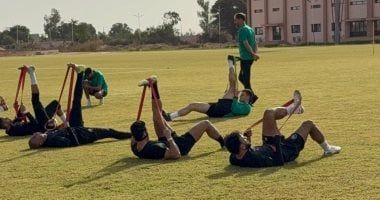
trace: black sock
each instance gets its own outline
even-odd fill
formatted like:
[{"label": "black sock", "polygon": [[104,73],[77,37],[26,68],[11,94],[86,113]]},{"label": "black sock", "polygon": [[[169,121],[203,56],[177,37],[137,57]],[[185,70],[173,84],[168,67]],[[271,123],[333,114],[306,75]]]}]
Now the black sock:
[{"label": "black sock", "polygon": [[157,99],[160,99],[160,97],[158,89],[157,83],[154,83],[152,89],[151,87],[152,93],[152,99],[154,99],[153,93],[153,89],[156,95]]},{"label": "black sock", "polygon": [[222,136],[218,136],[220,137],[216,140],[220,143],[220,145],[223,149],[224,145],[224,140]]}]

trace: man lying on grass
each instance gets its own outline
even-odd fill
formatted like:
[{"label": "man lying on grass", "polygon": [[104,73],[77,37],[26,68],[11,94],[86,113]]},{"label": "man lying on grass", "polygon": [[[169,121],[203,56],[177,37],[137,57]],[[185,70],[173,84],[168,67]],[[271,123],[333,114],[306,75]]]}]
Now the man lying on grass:
[{"label": "man lying on grass", "polygon": [[[57,114],[61,119],[63,123],[66,121],[66,116],[62,111],[58,101],[54,100],[44,108],[39,98],[40,94],[35,72],[35,66],[28,67],[23,67],[19,69],[27,68],[27,70],[30,75],[31,82],[32,100],[33,109],[35,114],[35,119],[32,114],[27,111],[26,107],[22,103],[20,106],[19,113],[16,114],[20,117],[17,117],[13,120],[6,118],[0,118],[0,129],[4,129],[6,133],[10,136],[22,136],[31,135],[36,132],[44,132],[47,128],[56,126],[55,121],[56,120],[52,120],[57,110]],[[22,120],[21,116],[26,116],[26,121]]]},{"label": "man lying on grass", "polygon": [[70,115],[69,119],[69,123],[70,127],[63,128],[59,129],[50,130],[44,133],[40,132],[34,133],[32,137],[30,138],[29,143],[30,148],[34,149],[42,147],[71,147],[91,143],[104,138],[127,139],[132,137],[131,133],[120,132],[112,129],[96,128],[87,128],[83,126],[81,103],[83,92],[82,84],[83,80],[83,68],[77,67],[73,64],[69,64],[69,66],[75,68],[77,74],[77,78],[75,87],[74,91],[73,106]]},{"label": "man lying on grass", "polygon": [[281,107],[265,110],[263,118],[263,126],[262,131],[263,145],[259,146],[251,147],[251,137],[252,133],[250,129],[243,133],[236,131],[230,134],[225,137],[225,146],[231,154],[230,159],[230,164],[245,167],[262,167],[281,166],[288,162],[294,161],[302,150],[307,139],[308,135],[321,146],[324,151],[324,155],[332,155],[340,152],[341,148],[342,147],[329,145],[323,134],[312,121],[306,121],[289,137],[285,139],[278,129],[276,121],[292,113],[299,114],[303,113],[303,108],[301,105],[301,95],[298,90],[294,92],[294,103],[287,107]]},{"label": "man lying on grass", "polygon": [[251,90],[245,89],[241,91],[237,91],[237,81],[235,75],[234,64],[235,60],[234,57],[228,56],[229,76],[228,74],[229,82],[229,87],[222,98],[215,103],[206,103],[200,102],[192,103],[185,107],[175,112],[171,113],[162,113],[167,121],[170,121],[178,117],[181,117],[189,114],[189,113],[194,111],[208,115],[210,117],[216,118],[236,116],[248,115],[251,111],[254,96]]},{"label": "man lying on grass", "polygon": [[[177,159],[184,155],[188,154],[194,145],[202,136],[206,132],[209,137],[217,141],[223,148],[224,142],[223,138],[220,134],[216,127],[207,120],[202,121],[193,126],[185,135],[178,136],[163,117],[160,111],[162,108],[162,104],[158,90],[156,77],[152,76],[152,77],[139,83],[139,86],[147,86],[152,84],[152,105],[154,129],[158,138],[158,141],[149,140],[148,133],[144,121],[136,121],[131,126],[132,138],[131,147],[134,154],[139,158],[152,159]],[[153,92],[155,92],[157,98],[157,102],[155,102]]]}]

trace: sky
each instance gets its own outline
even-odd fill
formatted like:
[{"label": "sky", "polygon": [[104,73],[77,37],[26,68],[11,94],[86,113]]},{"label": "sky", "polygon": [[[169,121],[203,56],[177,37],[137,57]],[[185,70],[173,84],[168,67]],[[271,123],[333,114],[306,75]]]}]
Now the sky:
[{"label": "sky", "polygon": [[[38,0],[0,0],[0,32],[14,25],[25,25],[34,33],[43,34],[44,15],[49,15],[52,8],[59,9],[61,16],[61,20],[68,22],[71,18],[83,22],[90,23],[95,27],[97,31],[108,31],[114,23],[126,23],[134,30],[139,28],[137,14],[143,15],[140,19],[141,29],[162,24],[162,17],[165,12],[170,11],[174,11],[178,12],[183,21],[176,27],[184,33],[190,30],[196,33],[202,32],[199,26],[199,19],[196,12],[201,9],[197,4],[196,0],[106,0]],[[216,0],[209,0],[212,6]]]}]

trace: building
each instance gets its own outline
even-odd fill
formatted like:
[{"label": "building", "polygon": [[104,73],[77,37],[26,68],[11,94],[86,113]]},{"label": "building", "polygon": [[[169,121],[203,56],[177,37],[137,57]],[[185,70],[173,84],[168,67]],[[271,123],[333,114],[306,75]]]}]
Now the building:
[{"label": "building", "polygon": [[335,19],[335,1],[340,2],[340,14],[339,19],[341,32],[340,33],[340,41],[345,42],[353,41],[372,40],[375,33],[376,39],[380,39],[380,0],[283,0],[248,0],[247,3],[248,12],[247,16],[248,24],[253,27],[256,33],[258,42],[267,44],[286,43],[294,44],[309,43],[334,43]]}]

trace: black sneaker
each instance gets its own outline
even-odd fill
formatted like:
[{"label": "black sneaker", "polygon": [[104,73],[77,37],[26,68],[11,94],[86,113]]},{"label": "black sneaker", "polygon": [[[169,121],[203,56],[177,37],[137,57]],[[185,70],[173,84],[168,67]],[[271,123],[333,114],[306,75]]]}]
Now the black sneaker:
[{"label": "black sneaker", "polygon": [[237,65],[236,64],[235,56],[231,55],[228,55],[228,56],[227,60],[230,61],[234,62],[233,63],[233,65]]},{"label": "black sneaker", "polygon": [[170,113],[166,113],[165,111],[162,111],[162,115],[165,120],[169,122],[173,120],[170,118]]},{"label": "black sneaker", "polygon": [[259,97],[258,96],[254,94],[252,97],[250,104],[252,105],[257,101]]}]

